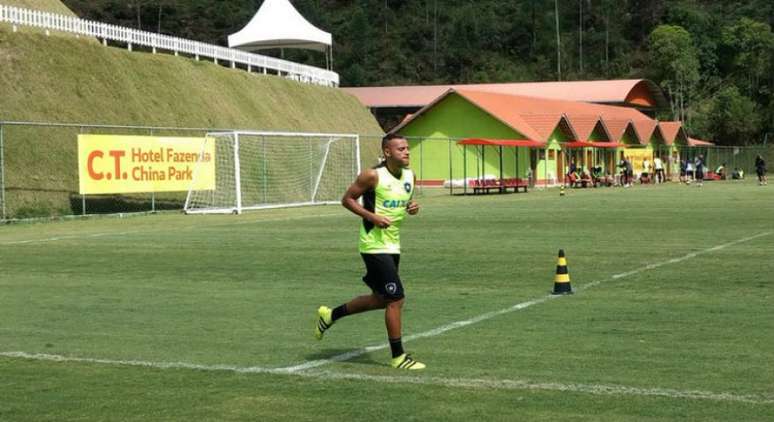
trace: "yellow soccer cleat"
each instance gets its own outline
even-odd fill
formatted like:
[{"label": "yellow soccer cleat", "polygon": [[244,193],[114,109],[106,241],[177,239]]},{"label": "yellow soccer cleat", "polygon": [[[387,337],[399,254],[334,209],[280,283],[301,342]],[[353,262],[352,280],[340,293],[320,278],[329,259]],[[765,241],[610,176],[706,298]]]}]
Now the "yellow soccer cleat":
[{"label": "yellow soccer cleat", "polygon": [[318,340],[322,340],[325,331],[332,326],[333,322],[332,317],[332,310],[325,306],[320,306],[317,313],[318,317],[315,324],[315,330],[314,335]]},{"label": "yellow soccer cleat", "polygon": [[420,370],[426,368],[426,365],[413,359],[407,354],[405,353],[401,355],[392,359],[391,362],[391,366],[397,369],[416,370]]}]

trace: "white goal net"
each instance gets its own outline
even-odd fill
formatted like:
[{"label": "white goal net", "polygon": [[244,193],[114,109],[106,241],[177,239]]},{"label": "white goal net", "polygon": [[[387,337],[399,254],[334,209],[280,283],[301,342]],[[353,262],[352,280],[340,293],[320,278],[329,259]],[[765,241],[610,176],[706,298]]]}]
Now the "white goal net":
[{"label": "white goal net", "polygon": [[351,134],[330,134],[233,131],[207,134],[203,151],[208,151],[214,142],[214,190],[196,190],[197,175],[202,175],[204,171],[194,169],[192,187],[186,196],[185,213],[240,213],[247,210],[338,203],[344,192],[360,171],[359,136]]}]

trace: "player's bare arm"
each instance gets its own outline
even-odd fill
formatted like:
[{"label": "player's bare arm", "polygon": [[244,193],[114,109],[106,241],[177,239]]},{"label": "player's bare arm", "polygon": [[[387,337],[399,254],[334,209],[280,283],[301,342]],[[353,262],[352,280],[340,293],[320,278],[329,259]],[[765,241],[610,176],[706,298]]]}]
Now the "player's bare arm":
[{"label": "player's bare arm", "polygon": [[372,169],[367,169],[361,173],[346,191],[342,199],[342,205],[355,214],[363,218],[381,228],[386,228],[391,224],[391,220],[387,217],[378,215],[364,208],[357,200],[366,192],[375,188],[378,183],[378,175],[376,171]]},{"label": "player's bare arm", "polygon": [[[412,197],[409,201],[407,206],[407,210],[408,214],[413,215],[415,215],[419,212],[420,208],[419,204],[415,201],[413,199],[413,195],[412,193]],[[416,176],[414,176],[414,178],[413,185],[416,186]]]}]

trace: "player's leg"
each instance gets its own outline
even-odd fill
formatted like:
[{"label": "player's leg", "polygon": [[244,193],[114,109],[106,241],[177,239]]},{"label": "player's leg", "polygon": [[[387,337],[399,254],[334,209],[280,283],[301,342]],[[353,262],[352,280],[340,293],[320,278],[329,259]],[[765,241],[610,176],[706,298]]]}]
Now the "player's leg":
[{"label": "player's leg", "polygon": [[402,311],[405,300],[404,290],[401,279],[398,274],[400,259],[400,255],[385,255],[385,263],[382,274],[383,275],[384,287],[380,292],[388,301],[385,311],[385,324],[392,355],[391,366],[398,369],[417,370],[424,369],[426,365],[415,360],[408,354],[404,350],[402,344]]},{"label": "player's leg", "polygon": [[322,339],[324,332],[328,329],[338,320],[346,316],[377,309],[382,309],[386,307],[388,302],[383,298],[373,293],[366,295],[362,295],[354,298],[348,302],[332,309],[326,306],[321,306],[318,310],[318,317],[315,329],[315,338]]},{"label": "player's leg", "polygon": [[[381,255],[373,254],[361,254],[366,267],[366,273],[362,280],[372,290],[371,294],[358,296],[346,303],[332,309],[326,306],[321,306],[318,310],[318,315],[315,324],[314,334],[318,340],[322,339],[324,332],[332,326],[337,320],[346,316],[377,309],[383,309],[387,306],[388,302],[384,296],[384,282],[380,274],[385,271],[384,266],[394,266],[392,260],[384,260]],[[397,269],[392,270],[397,275]]]},{"label": "player's leg", "polygon": [[392,355],[391,366],[398,369],[417,370],[424,369],[426,365],[413,359],[410,355],[405,352],[402,345],[401,334],[401,322],[402,310],[405,299],[401,299],[389,303],[385,309],[385,322],[388,334],[388,337]]}]

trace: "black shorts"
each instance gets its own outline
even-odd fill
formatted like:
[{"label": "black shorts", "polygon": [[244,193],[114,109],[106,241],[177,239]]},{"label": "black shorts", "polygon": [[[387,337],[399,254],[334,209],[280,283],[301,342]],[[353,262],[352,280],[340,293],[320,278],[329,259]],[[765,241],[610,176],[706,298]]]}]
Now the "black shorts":
[{"label": "black shorts", "polygon": [[367,272],[362,279],[371,289],[374,293],[388,300],[395,301],[405,298],[404,289],[398,274],[400,254],[361,254],[366,267]]},{"label": "black shorts", "polygon": [[758,177],[762,177],[766,175],[766,170],[767,169],[758,167],[757,169],[756,167],[756,172]]}]

